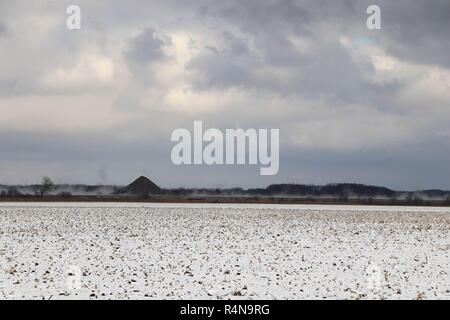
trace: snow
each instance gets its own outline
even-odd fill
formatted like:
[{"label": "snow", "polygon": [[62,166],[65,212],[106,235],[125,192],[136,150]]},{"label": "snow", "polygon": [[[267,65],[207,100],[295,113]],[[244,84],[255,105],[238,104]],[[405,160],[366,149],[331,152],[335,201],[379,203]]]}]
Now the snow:
[{"label": "snow", "polygon": [[180,299],[446,299],[450,298],[450,208],[408,207],[271,205],[101,203],[1,203],[0,211],[0,299]]}]

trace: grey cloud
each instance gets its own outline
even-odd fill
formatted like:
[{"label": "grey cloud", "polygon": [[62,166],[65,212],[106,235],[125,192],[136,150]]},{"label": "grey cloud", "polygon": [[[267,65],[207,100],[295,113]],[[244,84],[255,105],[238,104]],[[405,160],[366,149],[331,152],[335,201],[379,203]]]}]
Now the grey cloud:
[{"label": "grey cloud", "polygon": [[[271,52],[276,57],[277,52],[281,52],[281,62],[288,61],[286,55],[290,48],[282,40],[287,33],[295,33],[310,37],[338,36],[342,32],[355,36],[367,36],[383,43],[390,52],[400,58],[416,62],[449,66],[450,37],[448,33],[450,29],[450,2],[443,0],[420,0],[412,2],[407,0],[392,1],[388,0],[380,0],[375,3],[370,0],[355,1],[345,0],[328,0],[311,2],[307,0],[293,1],[285,0],[283,1],[227,1],[225,6],[215,3],[207,13],[221,19],[224,23],[238,27],[241,31],[253,35],[258,42],[265,48],[270,57]],[[374,3],[381,7],[382,25],[383,31],[369,31],[366,27],[366,8]],[[327,34],[317,34],[313,27],[322,26]],[[267,61],[275,62],[275,58]]]},{"label": "grey cloud", "polygon": [[291,89],[308,98],[316,99],[319,98],[325,98],[332,103],[340,104],[351,103],[357,103],[382,108],[390,107],[389,102],[400,87],[401,83],[376,84],[367,79],[367,75],[374,74],[374,67],[370,62],[366,61],[361,65],[356,63],[351,57],[348,51],[338,42],[332,43],[322,43],[312,50],[311,55],[311,62],[305,66],[305,71],[303,75],[296,85]]},{"label": "grey cloud", "polygon": [[126,53],[126,57],[134,62],[141,63],[146,63],[165,58],[166,56],[162,48],[165,45],[170,44],[170,39],[162,39],[157,36],[154,29],[151,27],[147,27],[149,28],[144,29],[140,34],[130,41],[130,47]]},{"label": "grey cloud", "polygon": [[[62,23],[44,29],[45,23],[40,24],[38,19],[26,19],[33,7],[28,8],[18,1],[16,11],[23,14],[17,16],[9,17],[7,35],[0,44],[3,48],[0,52],[0,64],[3,71],[0,75],[0,96],[20,96],[45,94],[60,94],[73,92],[80,93],[80,90],[67,89],[65,92],[61,92],[42,83],[42,78],[58,69],[69,69],[75,67],[78,62],[82,49],[94,43],[101,50],[101,44],[99,40],[99,36],[91,33],[86,29],[74,32],[69,31],[63,24],[65,20],[61,19]],[[65,11],[61,5],[61,16],[65,18]],[[38,43],[28,39],[39,39]],[[9,10],[15,9],[13,4]],[[33,4],[39,7],[38,3]],[[44,8],[39,8],[44,12]],[[2,40],[0,31],[0,41]]]},{"label": "grey cloud", "polygon": [[0,36],[3,36],[7,35],[7,30],[8,32],[6,25],[0,21]]},{"label": "grey cloud", "polygon": [[155,84],[154,78],[155,72],[149,70],[149,65],[153,63],[165,61],[169,58],[164,51],[162,47],[171,45],[171,39],[167,36],[158,35],[153,27],[147,27],[140,32],[137,36],[128,41],[128,47],[125,49],[124,56],[129,69],[133,73],[134,79],[147,86],[151,84]]},{"label": "grey cloud", "polygon": [[308,6],[304,6],[301,2],[289,0],[273,1],[266,1],[250,0],[245,2],[235,1],[226,1],[222,7],[220,4],[215,3],[215,8],[211,10],[212,13],[230,22],[239,26],[245,32],[253,34],[261,34],[270,30],[274,31],[282,29],[286,30],[290,29],[297,32],[308,32],[307,26],[311,21],[311,17],[308,11]]},{"label": "grey cloud", "polygon": [[195,73],[196,77],[192,79],[195,85],[200,89],[207,89],[211,87],[226,88],[234,86],[242,86],[246,87],[251,80],[252,76],[252,69],[261,66],[261,62],[251,53],[245,40],[237,37],[228,32],[223,32],[221,36],[225,43],[226,49],[219,49],[212,47],[205,47],[202,54],[189,62],[187,68]]},{"label": "grey cloud", "polygon": [[[381,108],[389,106],[389,100],[396,91],[401,87],[400,83],[377,84],[367,80],[367,74],[374,74],[374,66],[368,61],[358,63],[352,59],[349,52],[336,40],[332,42],[322,42],[314,40],[313,44],[307,53],[299,53],[293,50],[291,43],[284,38],[275,37],[275,41],[259,42],[257,50],[263,53],[262,58],[250,50],[244,41],[225,32],[223,36],[228,49],[222,50],[205,49],[203,54],[196,58],[188,65],[189,69],[196,71],[193,81],[199,89],[241,87],[252,89],[257,89],[282,95],[297,95],[309,99],[319,99],[324,98],[335,104],[356,103],[363,103]],[[267,67],[280,68],[289,76],[290,81],[281,82],[276,77],[264,76],[260,74]]]},{"label": "grey cloud", "polygon": [[[325,98],[332,103],[363,103],[369,106],[387,109],[392,107],[392,97],[405,85],[397,80],[382,84],[372,83],[366,76],[374,73],[374,67],[370,61],[360,62],[353,61],[349,51],[343,48],[338,39],[341,34],[346,34],[352,38],[365,37],[386,45],[389,51],[400,59],[441,64],[445,65],[448,58],[447,47],[450,43],[448,35],[443,34],[448,28],[450,17],[447,13],[450,6],[441,1],[425,1],[413,6],[409,3],[400,1],[395,2],[381,1],[383,31],[369,31],[366,27],[366,8],[373,2],[340,0],[315,2],[287,1],[250,1],[240,2],[228,1],[224,4],[215,3],[207,8],[202,7],[201,15],[207,24],[219,29],[237,29],[248,38],[239,38],[229,31],[218,34],[228,46],[225,50],[212,50],[205,48],[204,52],[189,63],[188,68],[196,72],[193,82],[198,89],[240,87],[263,90],[284,95],[294,94],[314,99]],[[287,38],[291,35],[300,36],[308,40],[312,45],[305,54],[298,52]],[[287,83],[258,72],[268,68],[280,68],[291,79]],[[422,8],[427,15],[427,19],[422,19],[418,22]],[[256,48],[258,54],[248,49],[251,40]],[[246,50],[235,50],[236,44]],[[421,28],[425,23],[433,26]],[[407,41],[401,39],[404,34]],[[431,31],[436,28],[436,35]],[[212,21],[219,21],[215,25]]]},{"label": "grey cloud", "polygon": [[389,1],[383,0],[380,4],[382,11],[383,38],[381,39],[389,52],[401,58],[414,62],[429,64],[440,65],[450,67],[450,36],[449,32],[450,28],[450,2],[445,0],[434,0],[432,1],[420,0],[412,2],[408,1]]}]

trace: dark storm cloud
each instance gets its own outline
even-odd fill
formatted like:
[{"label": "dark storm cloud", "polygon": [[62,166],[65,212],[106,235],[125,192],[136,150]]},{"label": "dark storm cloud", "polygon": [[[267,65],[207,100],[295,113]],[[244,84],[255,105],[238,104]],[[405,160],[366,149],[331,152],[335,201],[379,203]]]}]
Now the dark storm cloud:
[{"label": "dark storm cloud", "polygon": [[[204,52],[189,63],[188,68],[194,71],[195,76],[193,82],[199,89],[241,87],[252,89],[259,89],[281,95],[295,94],[310,99],[324,98],[337,103],[368,103],[377,107],[383,107],[401,85],[399,83],[379,84],[369,80],[367,76],[374,73],[374,67],[368,60],[358,63],[351,58],[351,53],[336,39],[322,41],[307,33],[301,35],[307,37],[311,42],[307,52],[297,52],[287,37],[292,34],[279,30],[275,33],[259,33],[254,35],[256,50],[251,50],[246,39],[235,37],[227,31],[219,35],[225,45],[225,49],[211,48],[205,48]],[[266,68],[277,68],[289,76],[289,81],[279,81],[275,74],[263,74]]]},{"label": "dark storm cloud", "polygon": [[165,45],[170,44],[170,39],[165,38],[165,39],[158,38],[153,27],[149,27],[144,29],[140,34],[130,41],[130,47],[126,53],[127,58],[132,61],[138,63],[146,63],[165,58],[166,56],[162,48]]},{"label": "dark storm cloud", "polygon": [[[128,67],[136,79],[147,85],[156,83],[154,77],[156,73],[148,68],[153,63],[164,61],[169,58],[164,51],[164,46],[170,46],[171,42],[170,38],[166,36],[158,35],[155,29],[151,27],[146,27],[135,37],[129,40],[126,48],[124,54]],[[118,100],[122,99],[120,96]]]},{"label": "dark storm cloud", "polygon": [[214,87],[221,88],[226,88],[234,86],[240,86],[247,87],[253,81],[253,77],[252,73],[254,69],[261,66],[261,62],[250,52],[246,40],[237,37],[228,32],[225,32],[220,35],[226,46],[224,49],[220,49],[212,47],[205,47],[201,55],[191,60],[187,67],[194,72],[196,77],[193,78],[194,84],[200,89],[206,89]]},{"label": "dark storm cloud", "polygon": [[[232,46],[222,51],[210,49],[206,50],[204,54],[192,60],[188,67],[196,71],[197,77],[193,80],[199,89],[238,87],[244,87],[250,89],[259,89],[281,95],[293,94],[310,99],[324,98],[337,103],[368,103],[382,108],[402,84],[398,83],[378,84],[367,79],[367,75],[374,73],[373,65],[367,62],[363,65],[357,65],[348,52],[338,41],[315,46],[308,54],[298,55],[293,55],[289,58],[292,62],[285,71],[291,75],[290,81],[281,82],[276,77],[262,76],[259,72],[264,68],[277,66],[261,60],[247,49],[238,55]],[[279,51],[287,52],[280,46]]]},{"label": "dark storm cloud", "polygon": [[385,1],[379,2],[382,9],[382,17],[384,42],[388,51],[393,54],[403,59],[420,63],[439,65],[450,67],[450,1],[444,0],[435,0],[429,1],[425,0],[409,1]]},{"label": "dark storm cloud", "polygon": [[[203,9],[203,16],[218,19],[218,24],[232,26],[249,35],[253,38],[257,47],[263,51],[264,61],[270,65],[294,65],[299,62],[298,54],[286,38],[288,34],[296,34],[315,39],[319,43],[323,40],[319,38],[329,36],[337,38],[340,32],[346,32],[353,36],[363,35],[368,36],[384,43],[392,53],[400,58],[418,62],[449,65],[450,37],[448,33],[450,29],[450,2],[445,0],[435,0],[431,1],[421,0],[412,2],[407,0],[392,1],[382,0],[375,2],[367,0],[359,1],[340,0],[310,1],[295,1],[291,0],[275,1],[228,1],[224,4],[213,3],[207,10]],[[366,27],[366,8],[374,3],[381,7],[382,23],[383,31],[369,31]],[[322,25],[325,34],[318,33],[313,28]]]},{"label": "dark storm cloud", "polygon": [[362,65],[355,62],[351,57],[348,51],[337,41],[332,43],[326,43],[316,47],[310,55],[311,62],[305,67],[305,71],[303,75],[291,90],[309,99],[324,98],[337,104],[346,103],[358,103],[381,108],[391,106],[387,105],[401,85],[400,83],[377,84],[366,77],[373,74],[375,70],[372,64],[365,60]]},{"label": "dark storm cloud", "polygon": [[290,29],[299,32],[309,32],[307,27],[311,20],[311,14],[307,6],[298,1],[285,0],[279,1],[264,1],[250,0],[245,2],[233,1],[222,2],[223,5],[215,3],[210,12],[212,14],[240,27],[244,31],[253,34],[267,34],[267,31],[271,30],[271,33],[277,33],[282,30],[286,30]]},{"label": "dark storm cloud", "polygon": [[0,21],[0,36],[4,36],[7,35],[7,28],[5,24]]}]

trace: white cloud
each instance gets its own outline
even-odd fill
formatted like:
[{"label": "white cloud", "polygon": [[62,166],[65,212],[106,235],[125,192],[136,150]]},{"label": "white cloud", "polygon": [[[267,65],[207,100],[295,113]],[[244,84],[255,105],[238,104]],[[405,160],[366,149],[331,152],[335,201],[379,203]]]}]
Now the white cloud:
[{"label": "white cloud", "polygon": [[54,89],[61,89],[72,90],[77,88],[92,89],[92,87],[108,85],[114,80],[115,72],[115,66],[113,60],[106,56],[83,56],[79,62],[74,66],[70,68],[59,67],[42,78],[42,85],[47,88]]}]

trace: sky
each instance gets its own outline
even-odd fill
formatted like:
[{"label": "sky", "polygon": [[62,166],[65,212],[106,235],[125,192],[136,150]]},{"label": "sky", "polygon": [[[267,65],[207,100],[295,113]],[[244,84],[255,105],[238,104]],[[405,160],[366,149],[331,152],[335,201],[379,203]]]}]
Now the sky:
[{"label": "sky", "polygon": [[[94,1],[12,1],[0,0],[0,184],[32,184],[49,175],[56,183],[115,184],[123,186],[143,174],[162,187],[258,187],[276,183],[294,183],[317,184],[348,182],[381,185],[400,190],[411,190],[437,188],[450,189],[450,0],[352,1],[348,0],[296,1],[238,0]],[[204,128],[280,129],[280,165],[278,175],[260,176],[259,165],[174,165],[169,156],[175,143],[169,139],[176,128],[186,128],[192,132],[194,120],[202,120]],[[81,30],[70,30],[66,27],[67,7],[73,4],[81,8]],[[368,6],[373,4],[381,7],[381,30],[369,30],[366,25]]]}]

